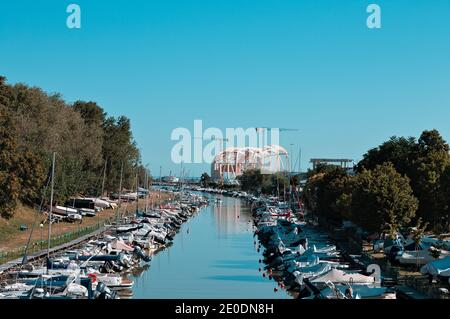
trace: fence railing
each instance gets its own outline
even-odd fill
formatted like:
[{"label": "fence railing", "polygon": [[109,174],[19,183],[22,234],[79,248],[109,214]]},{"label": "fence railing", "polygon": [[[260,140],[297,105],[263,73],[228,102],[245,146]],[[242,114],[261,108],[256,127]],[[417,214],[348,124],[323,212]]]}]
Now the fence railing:
[{"label": "fence railing", "polygon": [[[105,225],[109,224],[113,221],[113,217],[108,219],[86,227],[80,227],[77,229],[67,233],[57,235],[51,238],[51,243],[50,247],[53,248],[58,246],[72,241],[96,231]],[[22,246],[8,251],[0,252],[0,265],[12,260],[22,257],[25,254],[26,246]],[[48,240],[40,240],[32,242],[28,248],[28,255],[34,254],[44,250],[48,248]]]},{"label": "fence railing", "polygon": [[450,295],[441,289],[447,285],[437,282],[430,283],[429,277],[425,276],[402,276],[398,279],[399,284],[408,286],[412,288],[418,292],[423,294],[433,299],[450,299]]},{"label": "fence railing", "polygon": [[[450,299],[450,294],[444,291],[448,288],[448,284],[444,283],[434,282],[430,283],[430,279],[426,276],[406,276],[400,274],[400,267],[393,266],[388,262],[387,261],[380,263],[379,261],[378,263],[387,276],[391,277],[396,281],[397,285],[403,286],[407,286],[428,297],[434,299]],[[363,253],[362,257],[368,261],[373,261],[373,258],[368,253]],[[446,288],[443,291],[442,288]]]}]

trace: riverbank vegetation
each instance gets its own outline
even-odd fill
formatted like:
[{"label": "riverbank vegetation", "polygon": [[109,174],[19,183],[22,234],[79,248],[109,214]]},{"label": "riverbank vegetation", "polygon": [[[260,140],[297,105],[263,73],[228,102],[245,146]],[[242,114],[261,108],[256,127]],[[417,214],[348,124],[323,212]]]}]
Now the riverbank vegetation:
[{"label": "riverbank vegetation", "polygon": [[[9,251],[15,248],[24,247],[29,239],[30,231],[20,231],[20,225],[26,225],[30,227],[35,223],[37,228],[32,235],[31,242],[37,242],[43,239],[40,237],[43,235],[45,241],[48,230],[48,223],[44,223],[46,217],[44,215],[36,221],[36,212],[31,208],[25,205],[19,204],[17,208],[17,213],[12,219],[0,219],[0,251]],[[93,218],[85,218],[82,223],[56,223],[52,225],[52,234],[56,236],[72,231],[76,231],[81,227],[86,227],[104,223],[109,220],[114,221],[118,210],[106,209]],[[156,206],[165,203],[172,197],[168,194],[163,192],[150,192],[148,200],[139,202],[140,209],[144,209],[147,201],[149,205]],[[136,207],[136,203],[132,202],[122,204],[121,213],[134,212]]]},{"label": "riverbank vegetation", "polygon": [[13,217],[21,203],[31,206],[38,205],[43,197],[47,197],[44,191],[49,179],[49,170],[52,152],[57,152],[57,162],[55,176],[55,201],[62,204],[69,196],[84,195],[101,195],[103,173],[106,166],[105,192],[117,191],[119,187],[120,172],[123,165],[124,188],[135,189],[135,177],[138,172],[141,176],[140,181],[144,181],[145,168],[142,166],[140,153],[133,138],[130,120],[124,116],[114,117],[108,115],[97,103],[80,101],[68,103],[58,94],[48,94],[41,89],[23,84],[8,85],[4,77],[0,77],[0,218],[9,219]]},{"label": "riverbank vegetation", "polygon": [[368,151],[355,168],[355,175],[339,167],[323,165],[308,173],[308,179],[302,195],[307,209],[320,218],[338,224],[346,220],[352,222],[371,234],[380,233],[395,235],[398,231],[407,227],[426,228],[437,233],[448,232],[450,221],[450,163],[449,146],[437,130],[423,131],[419,139],[399,137],[393,137],[381,145]]},{"label": "riverbank vegetation", "polygon": [[245,171],[244,174],[239,177],[240,184],[243,191],[254,193],[260,193],[280,196],[280,194],[284,194],[289,187],[289,179],[284,173],[268,174],[262,174],[259,169],[254,169]]}]

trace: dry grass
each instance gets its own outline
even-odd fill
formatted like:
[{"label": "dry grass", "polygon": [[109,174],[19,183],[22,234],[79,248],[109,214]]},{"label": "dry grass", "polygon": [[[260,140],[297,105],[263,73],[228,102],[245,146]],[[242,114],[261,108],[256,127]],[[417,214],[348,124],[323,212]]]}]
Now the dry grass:
[{"label": "dry grass", "polygon": [[[21,205],[20,204],[13,218],[7,220],[0,218],[0,252],[7,251],[24,246],[28,241],[34,222],[35,226],[32,238],[32,242],[40,241],[42,234],[42,239],[46,241],[48,232],[48,224],[45,224],[41,232],[40,223],[46,219],[44,215],[36,217],[36,212],[31,208]],[[96,225],[116,216],[116,211],[109,209],[101,212],[95,217],[84,217],[82,223],[68,223],[64,222],[52,225],[52,235],[56,236],[78,230],[81,227],[86,227]],[[161,201],[167,200],[170,196],[164,192],[159,200],[157,193],[152,193],[149,202],[157,204]],[[135,203],[123,204],[120,212],[132,212],[136,208]],[[141,209],[146,205],[145,201],[141,200],[139,205]],[[28,227],[28,230],[24,231],[19,230],[21,225]]]}]

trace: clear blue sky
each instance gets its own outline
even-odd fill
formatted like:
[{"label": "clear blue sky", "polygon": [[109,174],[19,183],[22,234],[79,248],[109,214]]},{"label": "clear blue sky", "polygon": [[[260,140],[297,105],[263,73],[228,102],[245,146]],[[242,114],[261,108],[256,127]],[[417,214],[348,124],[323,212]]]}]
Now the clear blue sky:
[{"label": "clear blue sky", "polygon": [[[288,149],[291,142],[302,146],[304,168],[311,157],[346,157],[358,160],[364,152],[393,135],[418,136],[423,129],[438,128],[446,139],[450,138],[450,0],[397,0],[393,1],[331,0],[227,0],[65,1],[0,1],[0,73],[8,78],[10,83],[22,82],[40,87],[50,92],[60,92],[69,102],[79,99],[96,101],[111,115],[123,114],[131,118],[136,140],[142,151],[144,163],[149,163],[154,175],[159,175],[159,165],[167,175],[170,169],[179,172],[179,166],[171,163],[170,151],[174,143],[170,139],[171,131],[178,126],[192,128],[194,119],[202,119],[205,126],[228,127],[277,127],[298,128],[302,132],[282,134],[282,142]],[[366,26],[366,6],[375,2],[382,7],[382,30],[369,30]],[[71,30],[66,27],[66,6],[71,3],[80,4],[82,11],[82,30]],[[197,175],[209,166],[189,168]]]}]

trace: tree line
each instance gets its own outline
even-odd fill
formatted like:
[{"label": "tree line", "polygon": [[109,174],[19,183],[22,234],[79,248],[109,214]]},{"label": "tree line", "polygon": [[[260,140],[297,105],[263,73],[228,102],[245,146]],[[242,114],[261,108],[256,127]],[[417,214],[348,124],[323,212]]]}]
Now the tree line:
[{"label": "tree line", "polygon": [[209,187],[233,190],[240,190],[251,193],[256,193],[275,196],[285,197],[289,197],[290,185],[296,188],[299,184],[299,176],[288,177],[289,173],[287,172],[280,172],[272,174],[262,174],[261,169],[249,169],[244,171],[242,175],[238,176],[239,186],[235,185],[227,185],[222,182],[213,180],[207,173],[203,173],[200,179],[200,185],[203,187]]},{"label": "tree line", "polygon": [[320,165],[314,170],[308,171],[308,179],[303,192],[303,199],[308,210],[329,222],[338,224],[345,220],[350,220],[370,233],[383,233],[395,235],[397,231],[410,227],[426,228],[437,233],[448,232],[450,224],[450,163],[449,146],[437,130],[423,131],[419,138],[393,137],[379,146],[368,151],[360,162],[355,166],[355,174],[349,174],[347,170],[332,165]]},{"label": "tree line", "polygon": [[103,184],[103,176],[106,175],[104,192],[118,191],[121,171],[123,167],[123,188],[134,189],[136,184],[136,174],[139,175],[140,185],[144,187],[144,175],[150,174],[142,164],[140,152],[133,138],[130,121],[126,116],[111,117],[95,102],[78,101],[74,103],[68,103],[58,94],[49,94],[38,88],[20,84],[8,85],[5,78],[0,76],[0,217],[10,218],[14,215],[16,207],[19,202],[29,205],[38,204],[45,195],[44,190],[48,184],[52,153],[57,152],[57,162],[55,176],[55,202],[64,202],[69,196],[82,195],[100,196]]}]

